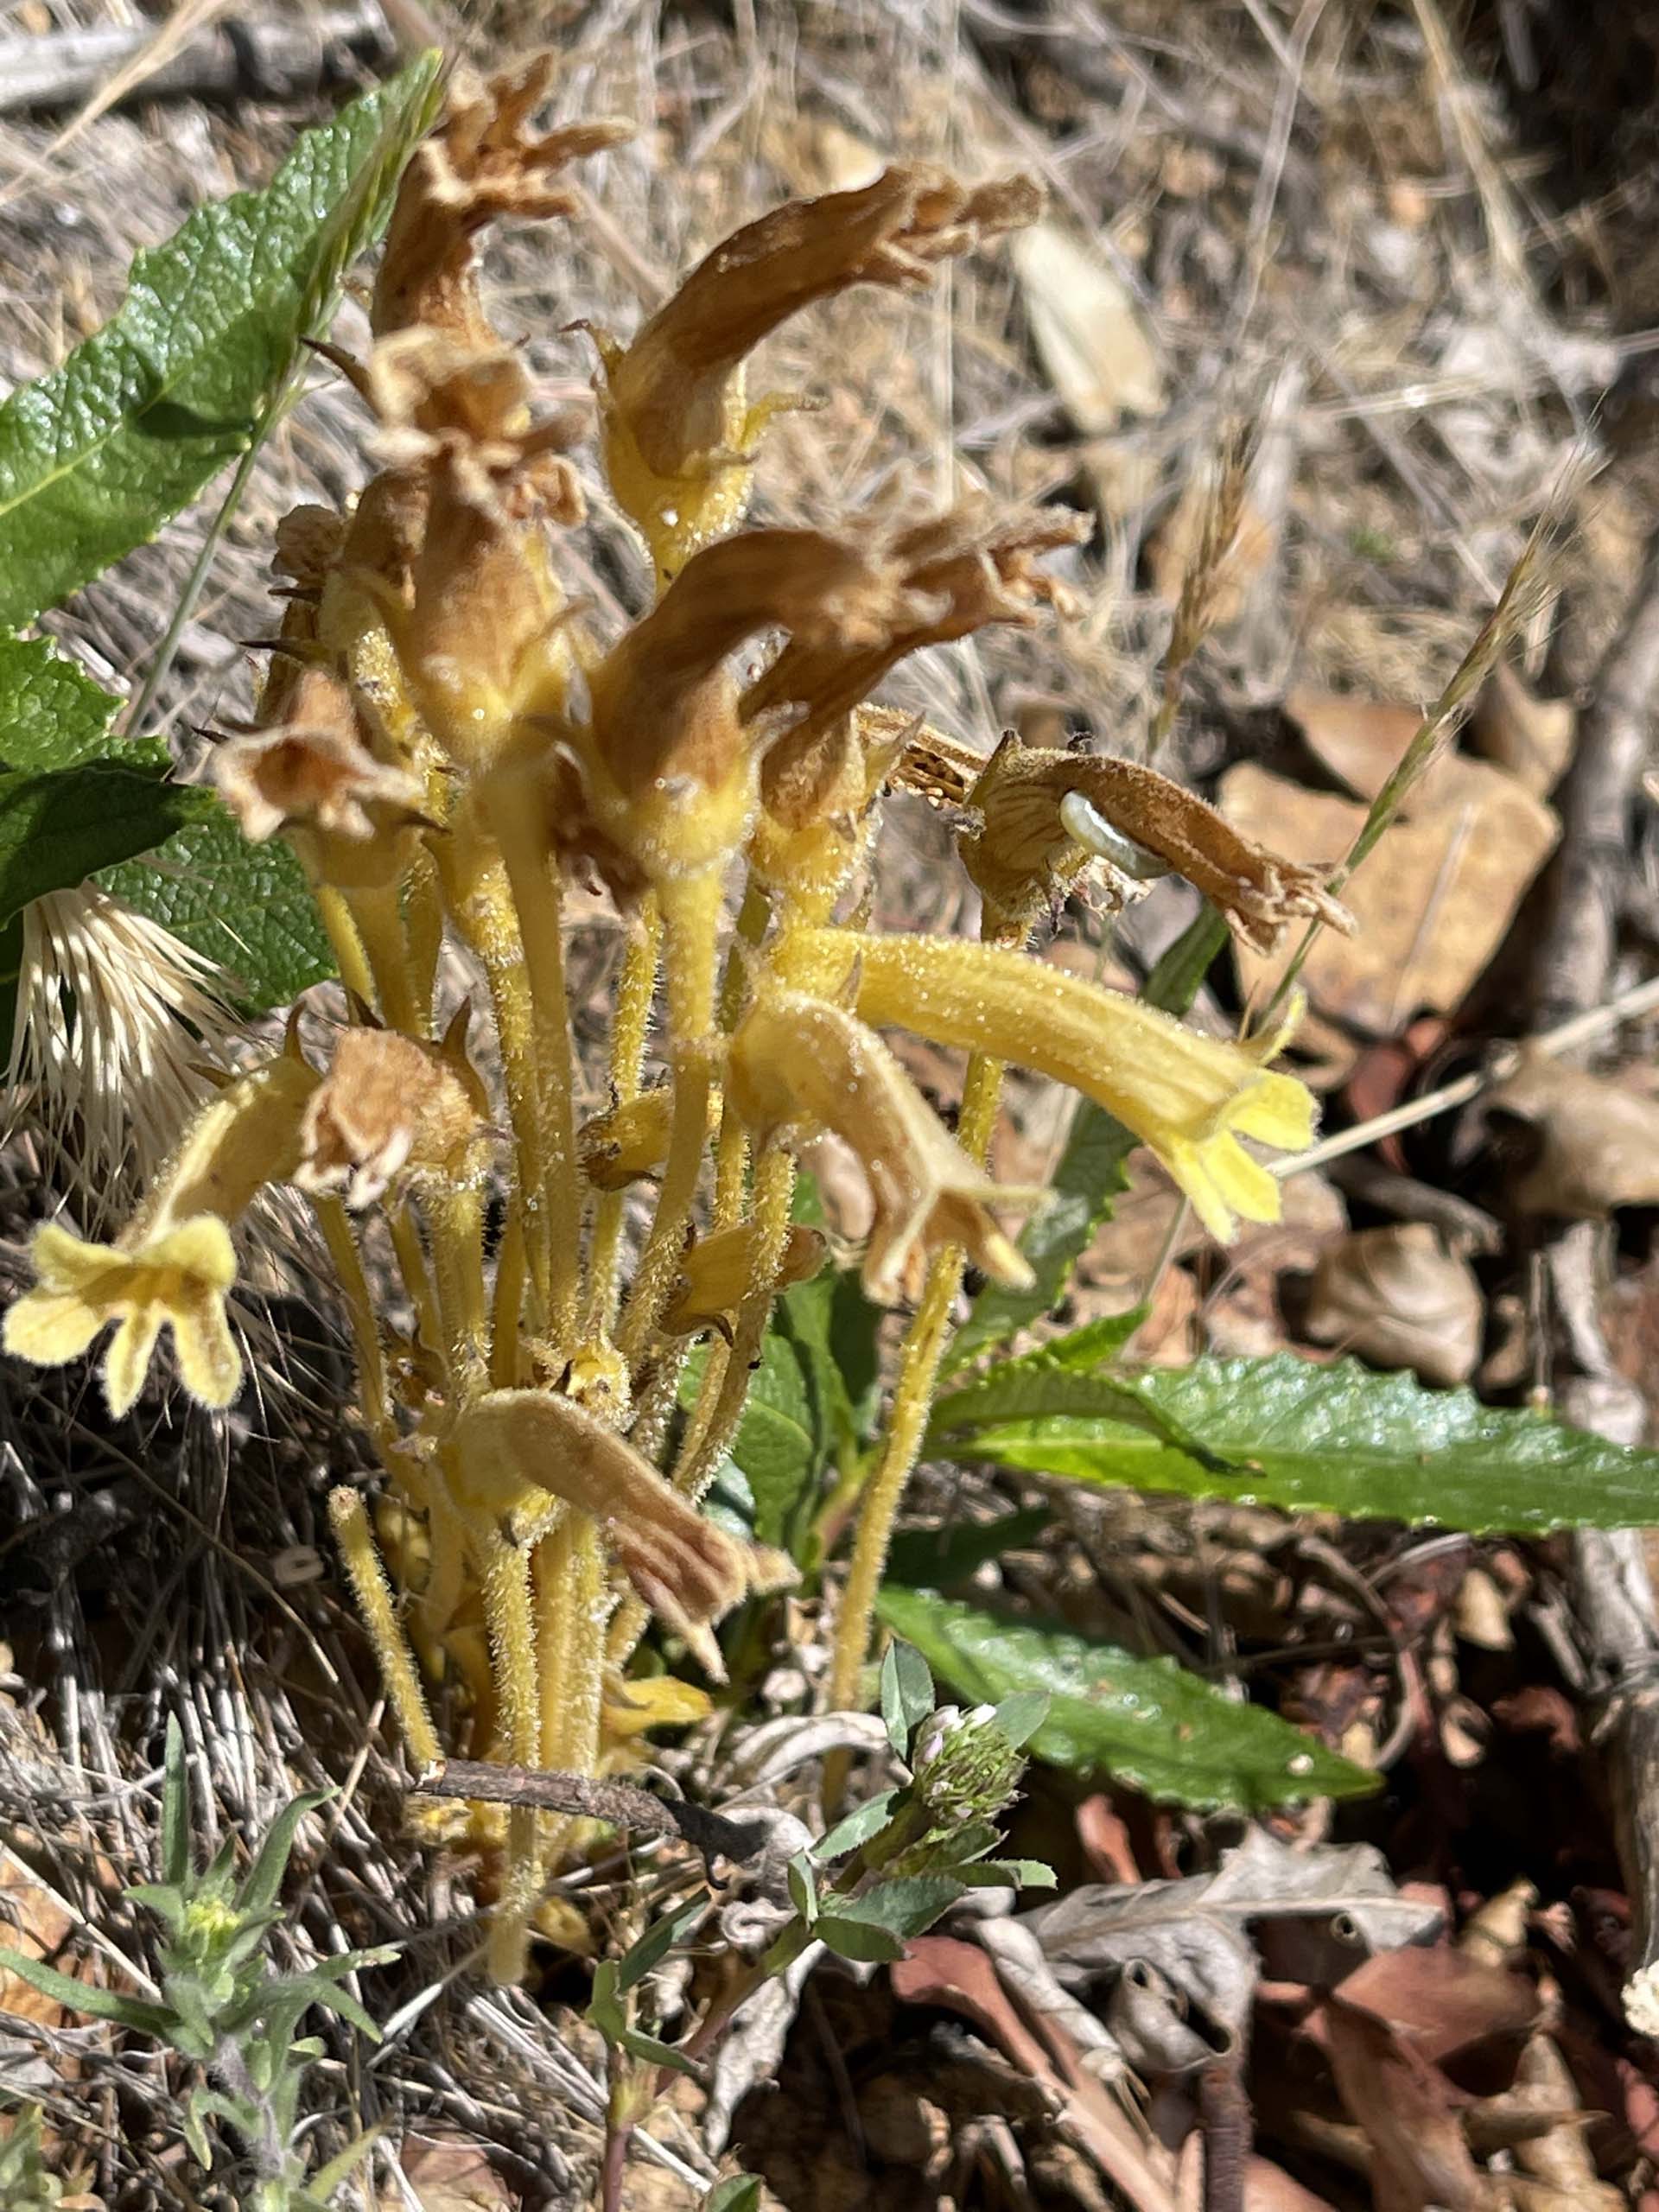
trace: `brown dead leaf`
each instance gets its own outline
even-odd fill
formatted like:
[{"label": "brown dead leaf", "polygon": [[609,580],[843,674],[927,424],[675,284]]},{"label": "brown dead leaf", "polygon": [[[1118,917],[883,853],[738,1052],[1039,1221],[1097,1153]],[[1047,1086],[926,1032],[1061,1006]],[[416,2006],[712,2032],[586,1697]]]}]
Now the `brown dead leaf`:
[{"label": "brown dead leaf", "polygon": [[1017,234],[1009,247],[1036,348],[1050,381],[1076,426],[1085,437],[1099,437],[1116,429],[1124,414],[1157,415],[1166,404],[1158,358],[1138,308],[1122,282],[1103,260],[1058,224],[1041,220]]},{"label": "brown dead leaf", "polygon": [[1379,793],[1422,723],[1422,715],[1414,708],[1300,687],[1287,695],[1283,702],[1285,715],[1299,728],[1307,746],[1324,767],[1357,795],[1370,801]]},{"label": "brown dead leaf", "polygon": [[[1313,945],[1301,976],[1313,1008],[1372,1035],[1390,1037],[1415,1012],[1454,1010],[1496,950],[1524,892],[1556,842],[1560,828],[1554,814],[1500,769],[1452,754],[1437,763],[1408,810],[1343,891],[1358,925],[1351,940],[1325,931]],[[1222,809],[1242,831],[1310,860],[1334,857],[1349,849],[1365,819],[1365,808],[1334,796],[1313,792],[1247,761],[1230,770],[1220,786]],[[1262,957],[1235,944],[1242,989],[1263,999],[1276,983],[1287,956]]]},{"label": "brown dead leaf", "polygon": [[[458,2134],[437,2133],[404,2137],[399,2147],[398,2160],[404,2175],[416,2195],[423,2212],[507,2212],[519,2201],[477,2143]],[[408,2199],[395,2183],[382,2188],[376,2196],[379,2212],[406,2212]]]},{"label": "brown dead leaf", "polygon": [[1578,709],[1571,699],[1543,700],[1533,694],[1518,671],[1507,663],[1500,663],[1478,694],[1471,717],[1470,731],[1473,746],[1483,756],[1505,769],[1537,797],[1546,797],[1560,779],[1573,753],[1577,734]]},{"label": "brown dead leaf", "polygon": [[56,1955],[72,1932],[73,1924],[20,1860],[9,1853],[0,1861],[0,2012],[35,2022],[49,2030],[58,2028],[71,2017],[63,2006],[5,1967],[3,1961],[9,1950],[58,1966],[60,1971],[74,1972],[73,1960],[60,1960]]},{"label": "brown dead leaf", "polygon": [[1537,1157],[1513,1189],[1514,1202],[1526,1213],[1578,1218],[1602,1218],[1619,1206],[1659,1203],[1659,1101],[1636,1092],[1622,1081],[1599,1077],[1529,1051],[1515,1073],[1488,1093],[1485,1105],[1529,1124],[1540,1144]]},{"label": "brown dead leaf", "polygon": [[1327,2202],[1285,2171],[1281,2167],[1255,2152],[1247,2160],[1244,2182],[1244,2212],[1331,2212]]},{"label": "brown dead leaf", "polygon": [[1491,2184],[1473,2162],[1459,2117],[1459,2095],[1436,2067],[1383,2021],[1335,1996],[1323,2007],[1326,2043],[1340,2094],[1352,2119],[1363,2128],[1375,2152],[1374,2199],[1378,2212],[1426,2212],[1430,2204],[1445,2208],[1446,2212],[1489,2212],[1496,2202]]},{"label": "brown dead leaf", "polygon": [[1167,2174],[1168,2154],[1146,2135],[1115,2095],[1088,2071],[1076,2044],[1052,2012],[1039,2019],[1040,2038],[1026,2024],[988,1955],[976,1946],[956,1938],[926,1936],[911,1941],[905,1957],[890,1970],[893,1994],[900,2002],[933,2005],[962,2013],[986,2032],[1020,2069],[1053,2091],[1061,2101],[1060,2124],[1138,2212],[1176,2212],[1176,2202]]},{"label": "brown dead leaf", "polygon": [[1306,1333],[1317,1343],[1338,1346],[1381,1368],[1412,1368],[1427,1383],[1452,1385],[1467,1380],[1478,1361],[1484,1320],[1484,1301],[1478,1282],[1466,1260],[1448,1251],[1438,1232],[1427,1223],[1405,1223],[1352,1233],[1323,1253],[1316,1268],[1306,1320]]},{"label": "brown dead leaf", "polygon": [[1492,2046],[1514,2046],[1537,2020],[1541,2004],[1535,1986],[1522,1976],[1489,1964],[1479,1956],[1443,1945],[1406,1947],[1376,1954],[1341,1983],[1343,2004],[1382,2022],[1409,2040],[1414,2049],[1437,2065]]}]

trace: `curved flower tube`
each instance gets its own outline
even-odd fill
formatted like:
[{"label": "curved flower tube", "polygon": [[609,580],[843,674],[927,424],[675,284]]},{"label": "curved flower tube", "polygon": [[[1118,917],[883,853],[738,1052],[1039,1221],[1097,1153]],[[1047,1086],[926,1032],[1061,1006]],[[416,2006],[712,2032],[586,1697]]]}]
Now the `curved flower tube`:
[{"label": "curved flower tube", "polygon": [[1313,1141],[1317,1106],[1310,1091],[1294,1077],[1265,1069],[1259,1054],[1238,1045],[1202,1036],[1158,1010],[1011,950],[922,937],[879,938],[830,929],[801,933],[800,957],[822,964],[826,981],[853,976],[858,1016],[872,1024],[904,1027],[936,1042],[980,1052],[1039,1071],[1091,1098],[1129,1128],[1160,1159],[1214,1236],[1230,1240],[1239,1217],[1266,1223],[1280,1217],[1279,1183],[1238,1141],[1247,1135],[1282,1150],[1303,1150]]}]

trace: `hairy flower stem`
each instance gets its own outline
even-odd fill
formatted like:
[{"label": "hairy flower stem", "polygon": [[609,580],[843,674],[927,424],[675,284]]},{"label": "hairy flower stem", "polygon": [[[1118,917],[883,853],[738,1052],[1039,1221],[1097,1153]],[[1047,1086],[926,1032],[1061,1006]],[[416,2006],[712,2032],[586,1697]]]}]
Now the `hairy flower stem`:
[{"label": "hairy flower stem", "polygon": [[328,1504],[332,1525],[398,1723],[417,1769],[440,1762],[442,1751],[373,1540],[363,1500],[358,1493],[342,1485],[330,1492]]},{"label": "hairy flower stem", "polygon": [[483,1247],[484,1213],[482,1192],[475,1187],[455,1187],[436,1193],[428,1205],[430,1239],[446,1351],[454,1387],[461,1396],[471,1395],[484,1386],[487,1367],[490,1326],[485,1276]]},{"label": "hairy flower stem", "polygon": [[[499,1727],[507,1758],[512,1764],[534,1767],[542,1764],[542,1711],[529,1573],[530,1547],[512,1542],[492,1528],[474,1533],[483,1555],[482,1598],[500,1709]],[[537,1899],[542,1862],[534,1809],[517,1806],[510,1812],[501,1899],[491,1929],[489,1971],[503,1980],[515,1979],[521,1967],[526,1927]]]},{"label": "hairy flower stem", "polygon": [[345,1208],[337,1198],[324,1196],[314,1199],[313,1209],[346,1304],[353,1334],[359,1401],[367,1429],[378,1451],[385,1456],[396,1441],[397,1431],[391,1414],[384,1347],[367,1280]]},{"label": "hairy flower stem", "polygon": [[697,877],[664,886],[662,893],[668,1024],[674,1068],[674,1105],[669,1150],[655,1214],[617,1335],[617,1346],[633,1370],[640,1365],[677,1273],[706,1152],[709,1091],[712,1086],[717,939],[722,888],[720,871],[711,868]]},{"label": "hairy flower stem", "polygon": [[445,848],[442,862],[446,899],[457,930],[484,969],[491,995],[515,1146],[518,1175],[517,1201],[522,1213],[528,1273],[543,1321],[550,1310],[551,1261],[550,1224],[543,1196],[547,1185],[541,1090],[537,1065],[537,1016],[524,948],[506,869],[494,851],[479,838],[476,824],[458,825]]},{"label": "hairy flower stem", "polygon": [[418,988],[402,918],[397,887],[394,885],[370,890],[358,890],[347,894],[350,912],[365,954],[375,987],[373,998],[386,1025],[410,1035],[423,1034],[429,1025],[430,998],[423,1013],[420,1008]]},{"label": "hairy flower stem", "polygon": [[407,1295],[414,1309],[417,1335],[435,1360],[442,1360],[446,1353],[446,1336],[418,1225],[410,1205],[402,1201],[387,1208],[386,1221]]},{"label": "hairy flower stem", "polygon": [[[610,1078],[613,1105],[625,1105],[639,1097],[652,1007],[656,989],[662,942],[661,913],[654,896],[647,896],[627,938],[618,987],[610,1045]],[[626,1192],[601,1192],[596,1207],[591,1249],[584,1330],[590,1341],[606,1336],[614,1325],[619,1300]]]},{"label": "hairy flower stem", "polygon": [[[837,1612],[828,1694],[831,1710],[852,1708],[857,1701],[878,1592],[902,1495],[920,1452],[965,1263],[962,1249],[947,1245],[934,1254],[920,1300],[903,1341],[882,1452],[862,1500],[849,1573]],[[976,1052],[968,1061],[957,1135],[963,1151],[982,1162],[988,1151],[1001,1095],[1004,1064]],[[831,1754],[825,1764],[823,1789],[826,1808],[838,1803],[851,1762],[845,1752]]]},{"label": "hairy flower stem", "polygon": [[376,995],[373,976],[358,927],[343,893],[333,886],[319,882],[311,887],[342,984],[365,1004],[373,1004]]},{"label": "hairy flower stem", "polygon": [[515,905],[534,1010],[533,1053],[539,1089],[541,1147],[541,1197],[549,1235],[548,1331],[556,1346],[567,1351],[575,1348],[577,1332],[582,1187],[576,1166],[573,1061],[563,938],[563,899],[559,880],[550,864],[532,810],[513,785],[497,788],[486,810],[490,826],[499,842]]}]

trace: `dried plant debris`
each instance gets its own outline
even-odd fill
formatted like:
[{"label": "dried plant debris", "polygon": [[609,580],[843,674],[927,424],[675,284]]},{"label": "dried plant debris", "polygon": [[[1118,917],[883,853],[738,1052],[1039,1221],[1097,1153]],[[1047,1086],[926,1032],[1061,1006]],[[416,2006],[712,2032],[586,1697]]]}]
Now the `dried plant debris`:
[{"label": "dried plant debris", "polygon": [[1313,1341],[1354,1352],[1377,1367],[1412,1367],[1426,1382],[1445,1385],[1465,1382],[1478,1364],[1486,1307],[1480,1285],[1466,1259],[1449,1249],[1440,1233],[1426,1223],[1409,1223],[1356,1232],[1321,1253],[1314,1274],[1303,1325]]},{"label": "dried plant debris", "polygon": [[[1525,892],[1556,843],[1560,827],[1552,811],[1503,770],[1451,754],[1431,768],[1380,849],[1343,888],[1343,900],[1357,923],[1352,938],[1323,931],[1309,954],[1301,976],[1313,1009],[1365,1034],[1391,1038],[1415,1013],[1455,1010],[1497,950]],[[1248,761],[1229,771],[1219,790],[1223,811],[1244,836],[1290,838],[1300,849],[1338,853],[1347,850],[1366,823],[1366,807],[1306,788]],[[1283,965],[1241,944],[1236,953],[1241,988],[1251,995],[1270,993]]]},{"label": "dried plant debris", "polygon": [[1603,1218],[1619,1207],[1659,1204],[1659,1101],[1636,1086],[1639,1077],[1624,1079],[1599,1076],[1535,1052],[1527,1052],[1515,1071],[1486,1092],[1482,1110],[1521,1124],[1524,1134],[1514,1147],[1522,1165],[1506,1193],[1516,1206],[1527,1214],[1569,1218]]}]

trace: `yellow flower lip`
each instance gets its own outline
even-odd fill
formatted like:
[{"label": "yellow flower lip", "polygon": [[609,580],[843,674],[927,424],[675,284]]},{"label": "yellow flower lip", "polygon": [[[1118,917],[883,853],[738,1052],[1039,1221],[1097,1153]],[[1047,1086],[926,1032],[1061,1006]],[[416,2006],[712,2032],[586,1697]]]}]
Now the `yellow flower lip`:
[{"label": "yellow flower lip", "polygon": [[903,1027],[938,1043],[977,1051],[1039,1071],[1091,1098],[1129,1128],[1157,1156],[1190,1198],[1207,1229],[1224,1242],[1232,1238],[1238,1217],[1263,1222],[1279,1218],[1279,1183],[1240,1143],[1247,1136],[1288,1152],[1306,1148],[1313,1141],[1317,1107],[1310,1091],[1292,1076],[1266,1071],[1256,1051],[1199,1035],[1163,1013],[1014,951],[938,938],[871,937],[849,931],[800,931],[798,957],[816,967],[827,991],[851,983],[859,1017],[875,1025]]},{"label": "yellow flower lip", "polygon": [[242,1363],[225,1313],[225,1298],[237,1274],[234,1252],[224,1221],[206,1214],[178,1223],[132,1249],[88,1243],[51,1223],[37,1230],[31,1249],[39,1286],[13,1303],[5,1314],[3,1339],[6,1351],[37,1364],[55,1366],[81,1355],[108,1322],[118,1324],[105,1357],[102,1375],[111,1414],[122,1418],[136,1402],[162,1326],[170,1328],[185,1388],[197,1402],[213,1409],[229,1406],[241,1383]]}]

